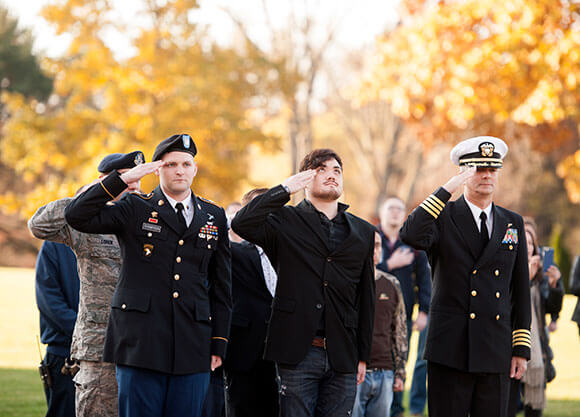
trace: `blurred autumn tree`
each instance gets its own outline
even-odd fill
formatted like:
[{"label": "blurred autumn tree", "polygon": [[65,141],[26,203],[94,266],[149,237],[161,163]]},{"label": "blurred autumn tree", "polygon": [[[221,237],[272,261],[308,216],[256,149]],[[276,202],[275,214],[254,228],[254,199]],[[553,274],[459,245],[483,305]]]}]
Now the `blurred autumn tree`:
[{"label": "blurred autumn tree", "polygon": [[559,163],[558,172],[563,178],[571,201],[580,203],[580,160],[578,132],[580,89],[580,4],[566,0],[492,0],[440,1],[433,5],[421,0],[408,0],[403,2],[405,14],[401,25],[378,42],[377,53],[378,64],[363,84],[360,93],[363,100],[371,101],[381,99],[391,102],[394,113],[403,118],[419,140],[428,148],[441,141],[452,141],[478,134],[490,134],[513,139],[527,138],[537,151],[554,154]]},{"label": "blurred autumn tree", "polygon": [[[29,185],[2,196],[0,202],[7,209],[19,210],[24,216],[52,199],[72,194],[78,186],[95,178],[98,161],[106,154],[142,149],[149,160],[156,143],[172,134],[184,132],[191,133],[198,147],[199,172],[194,184],[195,191],[221,203],[230,198],[247,172],[247,150],[249,144],[275,143],[275,138],[267,137],[257,127],[250,103],[255,94],[261,68],[260,63],[239,55],[234,50],[217,47],[189,18],[191,11],[198,6],[196,0],[149,0],[143,2],[143,9],[132,16],[132,26],[120,24],[111,2],[96,0],[69,0],[44,7],[42,15],[60,34],[67,33],[73,38],[68,51],[62,58],[45,60],[44,66],[55,79],[54,93],[46,104],[15,93],[6,93],[1,97],[11,117],[5,125],[1,153],[5,163],[12,165]],[[109,44],[112,34],[131,42],[133,52],[129,58],[118,58]],[[151,189],[154,184],[151,178],[144,188]]]}]

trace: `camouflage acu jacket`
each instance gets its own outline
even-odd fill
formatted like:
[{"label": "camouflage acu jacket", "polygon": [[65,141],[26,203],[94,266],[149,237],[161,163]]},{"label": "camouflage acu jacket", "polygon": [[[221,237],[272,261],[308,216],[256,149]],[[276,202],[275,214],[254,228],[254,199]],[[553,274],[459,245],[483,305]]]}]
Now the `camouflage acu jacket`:
[{"label": "camouflage acu jacket", "polygon": [[72,199],[67,197],[52,202],[38,209],[29,221],[28,226],[34,236],[40,239],[63,243],[72,248],[76,255],[79,270],[80,288],[78,313],[73,335],[71,349],[71,357],[78,360],[101,361],[105,335],[109,315],[111,299],[119,276],[121,264],[121,257],[119,245],[117,239],[114,235],[101,235],[80,233],[66,224],[64,216],[64,209]]}]

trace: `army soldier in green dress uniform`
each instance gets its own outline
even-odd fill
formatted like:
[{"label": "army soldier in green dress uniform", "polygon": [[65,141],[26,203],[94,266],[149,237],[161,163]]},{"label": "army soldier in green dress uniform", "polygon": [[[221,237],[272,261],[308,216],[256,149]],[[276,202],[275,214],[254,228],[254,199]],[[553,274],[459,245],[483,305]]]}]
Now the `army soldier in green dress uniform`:
[{"label": "army soldier in green dress uniform", "polygon": [[[526,241],[522,216],[492,203],[493,193],[498,181],[498,175],[508,148],[501,139],[485,136],[468,139],[458,144],[451,152],[451,160],[461,167],[459,173],[428,197],[411,213],[401,229],[401,239],[413,247],[427,252],[431,266],[433,286],[427,342],[424,356],[428,362],[428,400],[430,417],[502,417],[506,415],[509,392],[509,377],[520,379],[525,371],[530,354],[530,324],[531,318]],[[464,184],[464,194],[455,201],[449,201],[452,194]]]},{"label": "army soldier in green dress uniform", "polygon": [[[231,299],[230,252],[225,211],[213,203],[193,194],[190,187],[197,170],[195,144],[188,134],[170,136],[157,146],[151,163],[142,164],[123,174],[114,172],[71,202],[65,212],[66,221],[75,229],[88,233],[114,233],[119,241],[123,262],[119,281],[112,299],[104,351],[104,360],[116,364],[120,416],[199,416],[209,381],[209,371],[220,366],[226,350],[231,316]],[[107,204],[132,183],[155,171],[161,183],[151,194],[131,193],[113,204]]]},{"label": "army soldier in green dress uniform", "polygon": [[[102,362],[102,358],[106,327],[109,315],[111,299],[120,274],[121,264],[120,248],[116,236],[109,234],[94,235],[79,232],[68,225],[65,220],[64,211],[72,199],[68,197],[53,201],[38,209],[27,224],[35,237],[65,244],[72,248],[77,258],[80,282],[78,314],[74,329],[71,350],[71,358],[80,362],[80,367],[74,376],[75,389],[75,408],[77,417],[113,417],[118,415],[117,388],[114,365]],[[101,179],[115,170],[122,173],[144,162],[144,156],[140,150],[125,154],[111,154],[105,157],[98,166]],[[127,191],[139,191],[139,181],[128,186]]]}]

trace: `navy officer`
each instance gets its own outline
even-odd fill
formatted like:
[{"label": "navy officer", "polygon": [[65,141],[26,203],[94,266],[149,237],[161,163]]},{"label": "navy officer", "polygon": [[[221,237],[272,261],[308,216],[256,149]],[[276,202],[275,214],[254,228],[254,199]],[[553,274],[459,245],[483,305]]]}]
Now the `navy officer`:
[{"label": "navy officer", "polygon": [[[231,316],[231,265],[226,216],[222,208],[194,194],[190,188],[198,169],[194,159],[197,152],[195,144],[188,134],[180,134],[164,139],[156,148],[151,163],[141,164],[122,174],[115,171],[91,187],[68,205],[65,214],[67,222],[81,232],[116,234],[121,248],[122,270],[112,299],[103,355],[105,361],[115,363],[119,393],[119,413],[120,417],[175,416],[200,416],[209,381],[209,371],[220,366],[226,350]],[[118,201],[111,202],[130,185],[150,173],[158,174],[160,184],[151,194],[129,193]]]},{"label": "navy officer", "polygon": [[[460,167],[460,172],[429,196],[409,215],[400,232],[401,239],[413,247],[427,252],[431,266],[433,286],[425,358],[428,362],[428,413],[430,417],[485,417],[506,415],[509,391],[509,377],[519,379],[525,371],[530,354],[530,324],[531,318],[526,241],[522,217],[516,213],[493,204],[493,197],[501,167],[508,148],[504,141],[495,137],[483,136],[461,141],[451,152],[451,160]],[[451,195],[464,184],[464,194],[454,201],[450,201]]]}]

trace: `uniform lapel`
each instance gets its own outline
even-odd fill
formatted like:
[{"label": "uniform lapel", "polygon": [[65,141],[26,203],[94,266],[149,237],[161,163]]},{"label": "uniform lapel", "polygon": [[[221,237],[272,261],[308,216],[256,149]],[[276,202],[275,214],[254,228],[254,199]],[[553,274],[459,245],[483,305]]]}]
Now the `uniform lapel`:
[{"label": "uniform lapel", "polygon": [[473,257],[477,259],[480,253],[479,242],[479,232],[471,211],[462,195],[455,203],[453,206],[451,217],[457,228],[458,228],[459,234],[469,249]]},{"label": "uniform lapel", "polygon": [[249,257],[250,261],[252,262],[256,269],[259,273],[259,281],[258,286],[260,286],[261,290],[270,296],[272,296],[268,289],[266,283],[260,255],[258,248],[255,245],[247,243],[248,249],[251,253]]},{"label": "uniform lapel", "polygon": [[175,211],[161,190],[159,185],[154,191],[154,196],[151,201],[159,215],[160,218],[171,228],[178,233],[182,230],[182,226],[178,223],[177,215]]},{"label": "uniform lapel", "polygon": [[298,214],[307,224],[315,233],[323,243],[326,249],[329,250],[329,243],[327,237],[324,235],[322,227],[318,214],[314,211],[310,210],[307,206],[304,200],[296,206],[300,210],[295,210]]},{"label": "uniform lapel", "polygon": [[493,227],[491,239],[486,247],[483,252],[477,263],[479,267],[485,265],[493,256],[497,251],[499,247],[504,234],[507,228],[508,221],[496,207],[495,204],[492,206],[493,214]]},{"label": "uniform lapel", "polygon": [[182,237],[185,239],[193,234],[197,234],[202,227],[209,222],[215,223],[217,219],[213,218],[213,216],[205,211],[192,191],[192,199],[194,206],[194,215],[192,221]]}]

